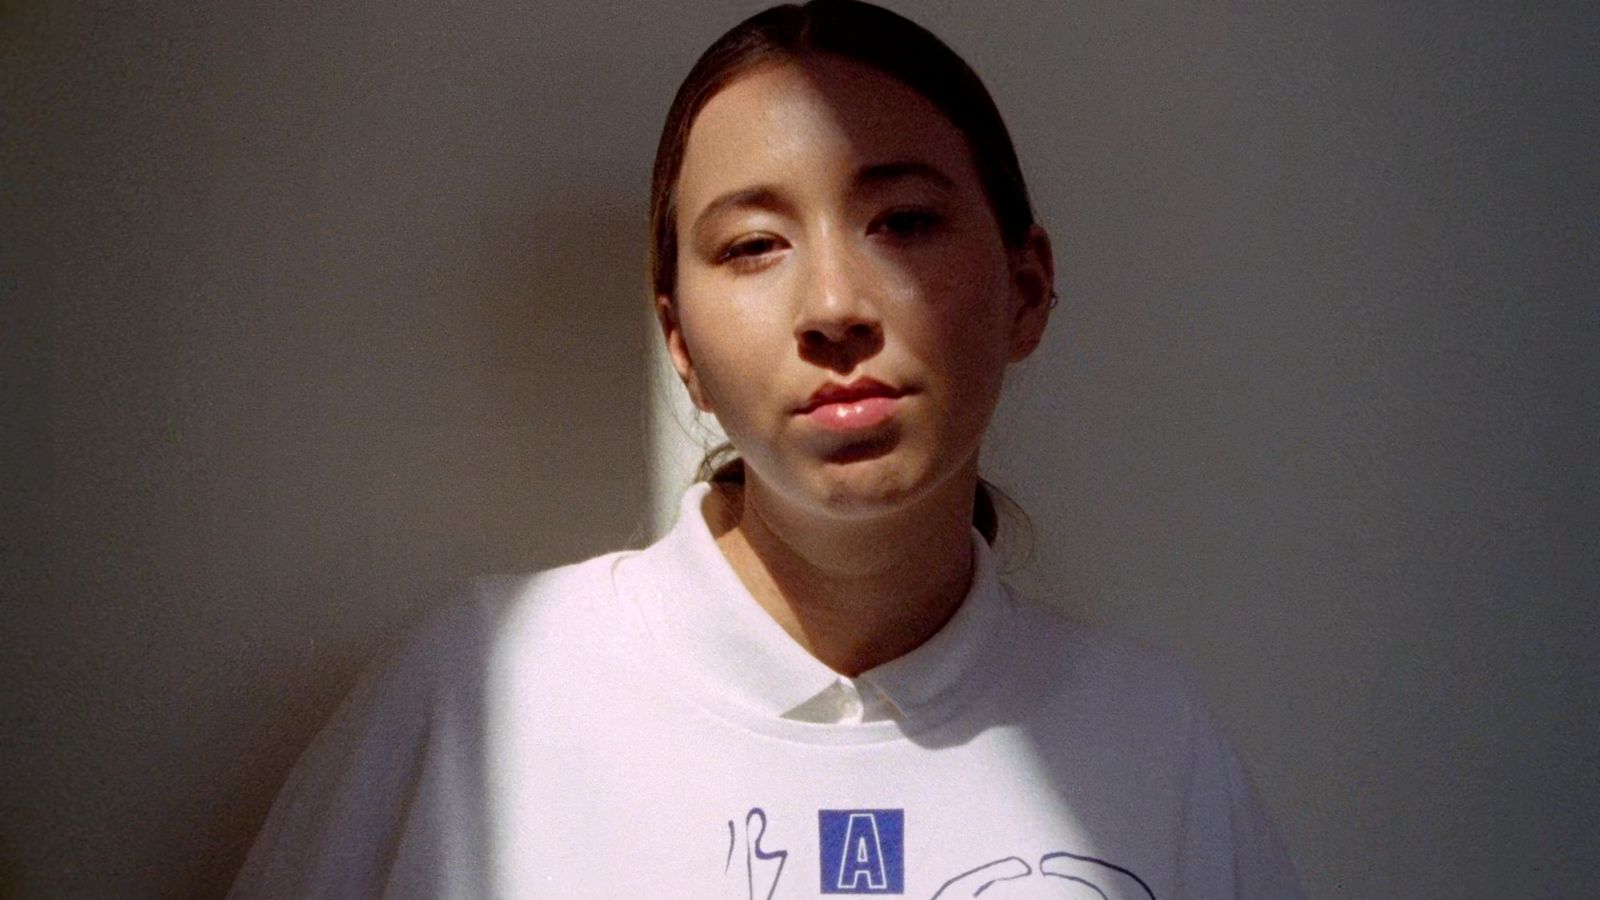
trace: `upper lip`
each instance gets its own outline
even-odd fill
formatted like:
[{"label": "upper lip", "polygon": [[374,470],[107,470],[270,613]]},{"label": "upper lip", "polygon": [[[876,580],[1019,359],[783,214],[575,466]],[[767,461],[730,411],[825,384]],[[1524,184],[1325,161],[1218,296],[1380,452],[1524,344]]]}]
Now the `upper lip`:
[{"label": "upper lip", "polygon": [[798,413],[808,413],[825,404],[852,402],[872,397],[898,397],[904,394],[903,390],[888,385],[869,377],[862,377],[848,383],[827,382],[814,391],[806,403],[798,409]]}]

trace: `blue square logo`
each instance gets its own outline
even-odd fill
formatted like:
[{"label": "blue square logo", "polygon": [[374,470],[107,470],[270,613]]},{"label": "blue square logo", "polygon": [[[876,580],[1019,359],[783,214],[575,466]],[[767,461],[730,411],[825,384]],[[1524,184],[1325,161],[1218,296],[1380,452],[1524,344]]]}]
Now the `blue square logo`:
[{"label": "blue square logo", "polygon": [[821,871],[821,893],[826,894],[876,894],[891,895],[904,893],[904,814],[902,809],[819,810],[819,839]]}]

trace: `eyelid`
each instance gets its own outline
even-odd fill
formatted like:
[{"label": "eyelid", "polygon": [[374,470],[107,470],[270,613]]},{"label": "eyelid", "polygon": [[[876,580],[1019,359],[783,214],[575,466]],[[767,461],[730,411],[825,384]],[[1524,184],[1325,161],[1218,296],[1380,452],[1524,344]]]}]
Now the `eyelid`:
[{"label": "eyelid", "polygon": [[874,219],[871,227],[875,228],[894,217],[905,215],[916,217],[919,221],[920,228],[924,229],[936,227],[945,221],[945,216],[942,211],[935,207],[923,205],[906,205],[891,208],[886,210]]},{"label": "eyelid", "polygon": [[[711,257],[711,265],[726,269],[735,274],[750,274],[763,270],[773,263],[772,255],[782,248],[783,238],[775,234],[753,233],[736,238],[714,252]],[[751,244],[768,245],[762,249],[749,252],[743,252],[746,246]]]},{"label": "eyelid", "polygon": [[714,260],[719,263],[761,254],[755,253],[736,252],[749,245],[756,244],[776,244],[780,239],[775,235],[760,233],[754,233],[736,238],[726,244],[714,253]]}]

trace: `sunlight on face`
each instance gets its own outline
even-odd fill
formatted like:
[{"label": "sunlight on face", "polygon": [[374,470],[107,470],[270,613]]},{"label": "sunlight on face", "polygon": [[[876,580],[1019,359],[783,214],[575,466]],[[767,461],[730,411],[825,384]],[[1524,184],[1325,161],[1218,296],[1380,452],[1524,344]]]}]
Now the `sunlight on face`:
[{"label": "sunlight on face", "polygon": [[905,85],[867,66],[827,56],[763,67],[738,79],[709,101],[692,126],[678,186],[678,330],[668,348],[698,407],[715,413],[756,479],[794,502],[835,513],[870,513],[935,491],[954,473],[972,466],[1009,361],[1027,354],[1043,324],[1014,283],[1013,266],[963,137],[930,102]]}]

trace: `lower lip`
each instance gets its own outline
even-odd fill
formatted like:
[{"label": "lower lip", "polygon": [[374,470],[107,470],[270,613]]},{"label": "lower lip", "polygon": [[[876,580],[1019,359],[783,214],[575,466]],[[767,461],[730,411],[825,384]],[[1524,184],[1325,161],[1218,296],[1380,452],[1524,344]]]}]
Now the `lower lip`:
[{"label": "lower lip", "polygon": [[804,414],[815,424],[825,429],[835,431],[851,431],[871,428],[880,425],[894,415],[900,403],[900,397],[869,397],[854,401],[824,404]]}]

